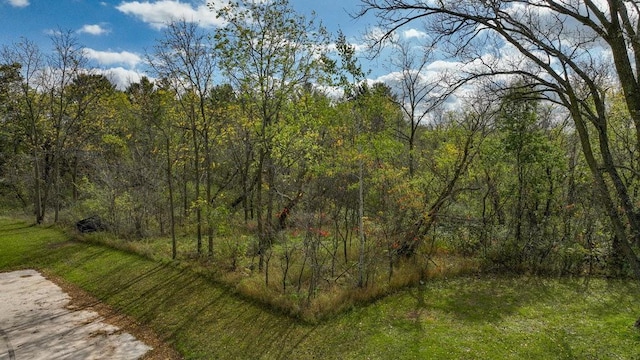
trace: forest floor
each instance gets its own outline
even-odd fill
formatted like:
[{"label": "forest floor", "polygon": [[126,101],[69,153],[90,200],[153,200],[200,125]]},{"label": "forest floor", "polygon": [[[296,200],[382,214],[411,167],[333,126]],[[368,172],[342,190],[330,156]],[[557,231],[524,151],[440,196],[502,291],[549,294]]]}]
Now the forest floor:
[{"label": "forest floor", "polygon": [[[138,327],[155,333],[161,342],[170,346],[186,359],[500,359],[638,359],[640,352],[640,332],[632,326],[640,311],[640,290],[634,281],[591,278],[548,278],[528,276],[463,276],[429,281],[421,286],[400,291],[366,306],[359,306],[319,323],[309,324],[284,315],[260,303],[240,297],[227,287],[221,286],[177,263],[154,261],[139,255],[85,242],[74,241],[55,228],[31,226],[27,223],[0,218],[0,272],[37,268],[47,278],[56,279],[91,295],[95,304],[103,304]],[[124,326],[125,330],[154,347],[137,333]]]}]

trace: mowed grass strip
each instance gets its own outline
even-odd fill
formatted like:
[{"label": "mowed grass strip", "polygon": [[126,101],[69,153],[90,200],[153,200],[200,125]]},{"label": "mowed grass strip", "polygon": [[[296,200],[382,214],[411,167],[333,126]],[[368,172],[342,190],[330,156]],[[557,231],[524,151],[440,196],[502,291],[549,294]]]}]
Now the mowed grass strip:
[{"label": "mowed grass strip", "polygon": [[38,227],[10,219],[0,219],[0,271],[31,267],[59,276],[89,292],[115,309],[133,317],[154,330],[188,359],[523,359],[640,359],[640,333],[632,326],[640,311],[640,292],[634,281],[610,281],[599,279],[551,279],[532,277],[468,277],[432,281],[419,288],[409,289],[380,300],[368,306],[356,308],[338,317],[315,325],[305,324],[235,296],[230,290],[175,264],[152,261],[137,255],[90,243],[73,241],[55,228]]}]

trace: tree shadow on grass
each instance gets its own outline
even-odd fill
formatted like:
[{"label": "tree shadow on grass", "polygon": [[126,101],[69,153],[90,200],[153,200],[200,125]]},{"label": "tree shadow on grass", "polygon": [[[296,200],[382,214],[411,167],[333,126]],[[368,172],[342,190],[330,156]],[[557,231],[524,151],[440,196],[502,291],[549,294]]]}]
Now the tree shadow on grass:
[{"label": "tree shadow on grass", "polygon": [[215,286],[205,279],[187,272],[185,275],[192,280],[172,295],[172,304],[165,309],[165,315],[174,316],[178,321],[172,329],[171,338],[183,338],[185,342],[191,344],[190,349],[195,355],[205,358],[211,355],[212,348],[218,357],[233,358],[276,358],[289,359],[298,347],[316,327],[306,326],[287,316],[278,313],[260,304],[240,298],[226,289]]},{"label": "tree shadow on grass", "polygon": [[[94,294],[98,301],[104,302],[123,313],[134,317],[142,324],[153,327],[162,339],[175,345],[186,346],[192,354],[200,354],[201,358],[221,357],[236,358],[288,358],[314,329],[255,302],[240,298],[225,287],[214,284],[207,279],[187,269],[181,269],[169,264],[163,264],[98,246],[80,244],[91,248],[82,250],[82,255],[70,256],[62,271],[68,274],[73,273],[75,283]],[[69,250],[60,248],[50,250],[64,252]]]},{"label": "tree shadow on grass", "polygon": [[[450,280],[453,284],[437,290],[440,298],[434,300],[432,294],[427,295],[428,299],[424,306],[440,310],[452,315],[459,320],[470,322],[495,323],[506,317],[517,313],[522,307],[531,305],[539,302],[543,302],[550,297],[550,289],[542,278],[528,277],[497,277],[482,276],[478,277],[467,277]],[[425,292],[430,292],[429,286],[427,283]]]},{"label": "tree shadow on grass", "polygon": [[38,247],[25,252],[21,256],[20,262],[26,267],[41,268],[53,267],[61,269],[67,269],[74,268],[76,264],[89,262],[102,256],[109,250],[105,248],[95,247],[91,247],[89,251],[85,252],[87,245],[71,240],[66,240],[49,243],[43,246]]},{"label": "tree shadow on grass", "polygon": [[9,225],[3,226],[2,233],[0,237],[1,238],[7,237],[11,237],[16,235],[27,234],[27,233],[32,234],[36,226],[35,224],[31,224],[19,222],[16,222]]}]

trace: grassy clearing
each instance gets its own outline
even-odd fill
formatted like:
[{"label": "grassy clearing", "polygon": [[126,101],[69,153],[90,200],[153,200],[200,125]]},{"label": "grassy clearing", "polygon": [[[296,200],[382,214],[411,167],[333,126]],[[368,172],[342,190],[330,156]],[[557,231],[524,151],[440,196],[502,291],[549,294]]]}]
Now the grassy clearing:
[{"label": "grassy clearing", "polygon": [[587,283],[581,279],[551,279],[528,277],[466,277],[433,280],[421,287],[401,291],[365,307],[357,307],[332,319],[313,325],[305,324],[234,295],[226,288],[212,283],[200,275],[169,262],[153,261],[137,255],[89,243],[70,241],[57,229],[36,227],[9,219],[0,219],[0,270],[33,267],[62,277],[88,291],[117,310],[132,316],[153,329],[188,359],[539,359],[640,359],[640,333],[631,326],[640,312],[640,290],[633,282],[593,279]]}]

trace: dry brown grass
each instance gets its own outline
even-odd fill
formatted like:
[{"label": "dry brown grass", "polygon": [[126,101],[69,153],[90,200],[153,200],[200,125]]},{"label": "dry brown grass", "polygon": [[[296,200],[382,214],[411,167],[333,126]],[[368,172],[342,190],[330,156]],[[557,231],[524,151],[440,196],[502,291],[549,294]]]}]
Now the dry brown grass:
[{"label": "dry brown grass", "polygon": [[[187,266],[228,287],[243,297],[265,304],[280,312],[311,322],[329,318],[357,305],[369,303],[404,288],[416,285],[423,279],[448,277],[477,271],[479,264],[473,259],[465,258],[431,246],[410,258],[400,257],[394,259],[392,270],[390,267],[386,241],[369,238],[366,249],[367,260],[364,286],[358,287],[358,271],[359,247],[356,238],[348,243],[346,260],[342,244],[334,256],[334,239],[317,231],[310,235],[294,229],[281,234],[270,250],[267,267],[258,270],[258,257],[255,253],[255,239],[246,228],[238,228],[223,237],[216,238],[215,257],[211,258],[194,253],[195,239],[187,237],[179,238],[178,266]],[[158,260],[170,260],[170,242],[164,238],[130,241],[118,240],[106,234],[96,234],[86,238],[111,246]],[[314,241],[317,245],[315,259],[317,269],[315,279],[309,243]]]}]

